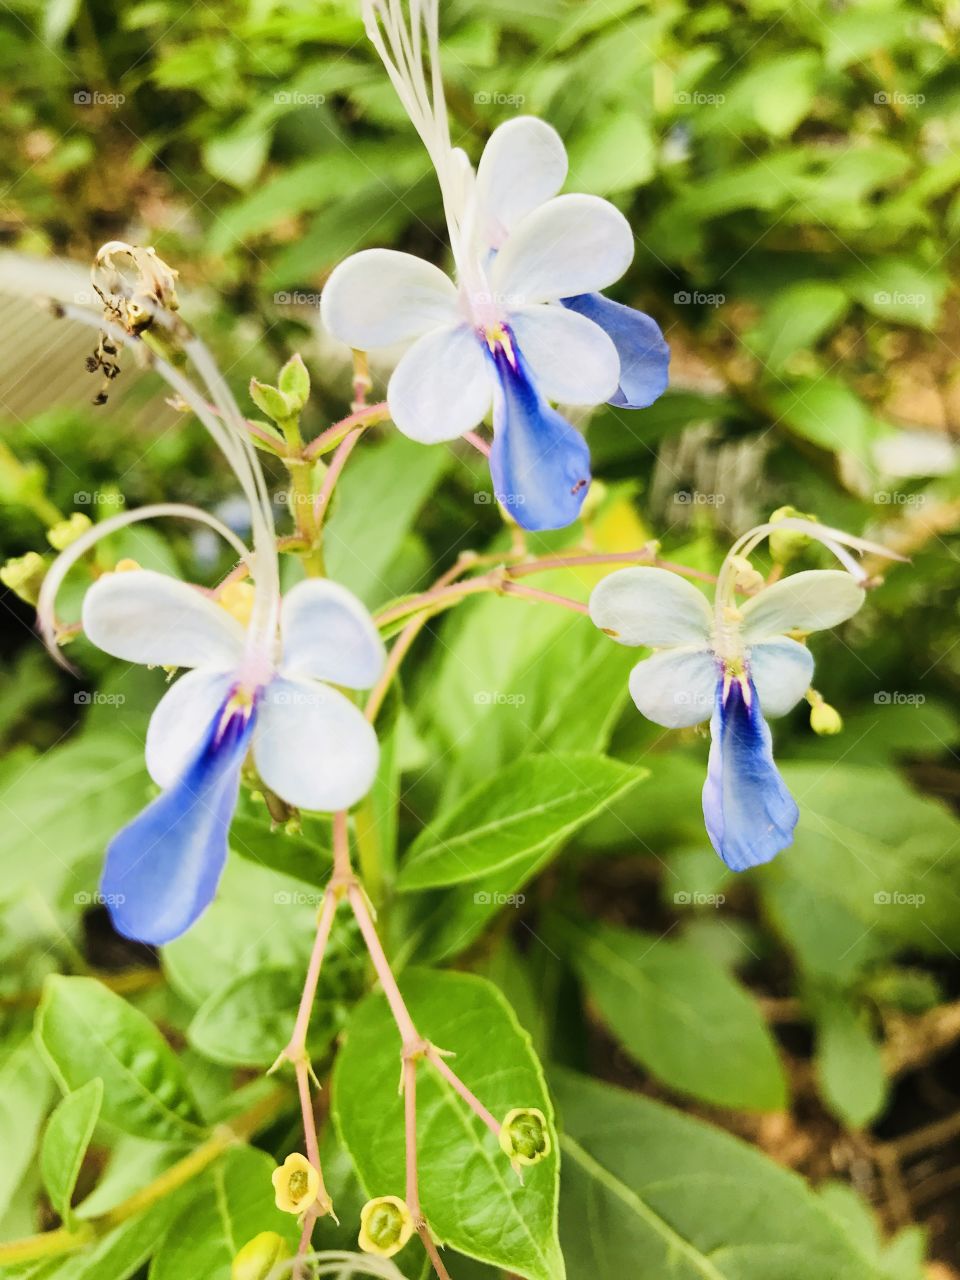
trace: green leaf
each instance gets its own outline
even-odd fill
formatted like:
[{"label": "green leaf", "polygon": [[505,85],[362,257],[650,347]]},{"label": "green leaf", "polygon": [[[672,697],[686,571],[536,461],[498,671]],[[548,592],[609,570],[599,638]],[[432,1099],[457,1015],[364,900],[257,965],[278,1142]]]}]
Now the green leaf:
[{"label": "green leaf", "polygon": [[194,1184],[190,1203],[173,1225],[154,1257],[150,1270],[150,1280],[181,1280],[190,1275],[208,1280],[230,1280],[232,1259],[242,1246],[259,1233],[269,1231],[279,1234],[295,1249],[298,1233],[296,1221],[275,1208],[270,1178],[275,1165],[267,1154],[250,1147],[237,1147],[228,1152],[199,1184]]},{"label": "green leaf", "polygon": [[602,756],[552,754],[527,756],[480,784],[449,811],[441,815],[418,836],[405,861],[398,881],[400,889],[407,891],[476,880],[557,847],[587,821],[643,778],[646,772]]},{"label": "green leaf", "polygon": [[[521,1186],[493,1135],[428,1064],[422,1064],[417,1079],[418,1146],[421,1194],[425,1215],[436,1237],[463,1253],[532,1280],[563,1280],[564,1268],[556,1236],[558,1164],[555,1154],[525,1172],[525,1183]],[[463,974],[408,970],[400,981],[402,992],[420,1032],[438,1046],[456,1053],[450,1064],[489,1110],[500,1119],[513,1107],[537,1107],[551,1120],[552,1112],[541,1071],[525,1034],[499,992],[486,980]],[[367,997],[352,1017],[335,1067],[333,1085],[334,1113],[341,1139],[351,1153],[366,1191],[372,1194],[405,1194],[403,1102],[396,1092],[401,1043],[384,997],[378,994]]]},{"label": "green leaf", "polygon": [[575,926],[559,923],[558,935],[568,947],[570,961],[581,976],[602,1017],[631,1055],[670,1088],[725,1107],[776,1111],[787,1104],[786,1082],[774,1042],[754,1001],[717,961],[687,942],[602,926]]},{"label": "green leaf", "polygon": [[924,329],[934,329],[949,282],[947,275],[936,265],[929,267],[909,259],[892,257],[877,260],[848,277],[846,283],[852,295],[858,299],[869,312],[888,322],[904,324]]},{"label": "green leaf", "polygon": [[49,1078],[40,1066],[32,1039],[28,1036],[10,1048],[0,1063],[0,1131],[3,1135],[4,1158],[0,1163],[0,1217],[5,1213],[23,1176],[33,1161],[37,1138],[47,1107],[51,1090]]},{"label": "green leaf", "polygon": [[99,1076],[104,1082],[103,1120],[126,1133],[159,1140],[195,1139],[201,1131],[199,1117],[188,1090],[183,1070],[175,1054],[150,1020],[94,979],[53,975],[46,980],[35,1027],[39,1043],[54,1074],[64,1091],[76,1090]]},{"label": "green leaf", "polygon": [[886,1102],[888,1089],[880,1045],[870,1029],[865,1011],[843,992],[817,993],[813,1000],[817,1036],[816,1053],[816,1071],[821,1092],[830,1109],[848,1126],[861,1129],[880,1115]]},{"label": "green leaf", "polygon": [[104,1088],[102,1078],[95,1077],[75,1091],[66,1095],[50,1117],[44,1136],[40,1156],[40,1171],[52,1205],[65,1224],[70,1225],[74,1216],[71,1206],[72,1197],[84,1158],[100,1114]]},{"label": "green leaf", "polygon": [[87,855],[102,853],[109,839],[146,803],[148,782],[139,745],[124,735],[100,733],[87,735],[49,752],[0,789],[0,809],[4,816],[0,837],[0,859],[6,870],[0,896],[14,898],[21,894],[25,885],[35,886],[48,900],[56,895],[70,868]]},{"label": "green leaf", "polygon": [[827,282],[804,282],[780,290],[765,311],[759,324],[746,338],[747,345],[763,358],[769,370],[778,371],[795,351],[812,349],[819,339],[839,323],[849,306],[849,297],[843,288]]},{"label": "green leaf", "polygon": [[960,906],[955,857],[946,853],[959,847],[960,822],[945,806],[912,790],[895,770],[852,766],[836,762],[826,768],[820,764],[787,764],[783,770],[785,780],[800,804],[801,815],[792,849],[764,874],[801,883],[822,899],[838,902],[868,929],[934,954],[953,953],[960,945]]},{"label": "green leaf", "polygon": [[669,1276],[671,1280],[841,1280],[879,1280],[879,1273],[863,1259],[816,1196],[799,1179],[732,1136],[650,1100],[563,1071],[553,1082],[565,1129],[561,1142],[564,1164],[561,1223],[564,1252],[571,1277]]},{"label": "green leaf", "polygon": [[654,175],[656,151],[653,136],[644,118],[632,108],[626,108],[588,119],[585,127],[578,132],[570,147],[570,177],[576,189],[603,196],[633,189],[647,182]]},{"label": "green leaf", "polygon": [[324,548],[330,575],[345,583],[371,607],[392,595],[386,575],[418,513],[450,463],[450,454],[444,449],[429,449],[395,432],[380,446],[360,451],[338,485],[338,502],[324,533]]},{"label": "green leaf", "polygon": [[879,433],[878,426],[863,401],[843,382],[837,378],[821,377],[794,381],[786,390],[776,392],[771,399],[781,420],[796,434],[824,449],[842,456],[848,455],[863,467],[871,468],[873,464],[872,446]]},{"label": "green leaf", "polygon": [[[188,1029],[188,1040],[196,1050],[213,1061],[228,1066],[249,1066],[267,1068],[275,1061],[290,1036],[295,1020],[303,985],[303,974],[294,970],[273,968],[239,975],[207,999],[196,1013]],[[331,1020],[329,1007],[319,1006],[314,1009],[310,1027],[310,1049],[312,1057],[318,1055],[332,1038],[335,1028]]]}]

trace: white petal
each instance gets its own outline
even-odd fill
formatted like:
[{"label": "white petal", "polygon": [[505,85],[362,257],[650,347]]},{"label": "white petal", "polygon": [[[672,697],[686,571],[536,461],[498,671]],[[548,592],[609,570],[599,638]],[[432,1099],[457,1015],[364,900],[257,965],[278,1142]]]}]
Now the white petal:
[{"label": "white petal", "polygon": [[527,214],[509,235],[492,267],[492,288],[509,308],[602,290],[621,277],[632,259],[634,250],[633,235],[625,217],[609,202],[591,195],[569,194],[556,197]]},{"label": "white petal", "polygon": [[362,251],[341,262],[330,275],[321,296],[321,314],[324,325],[335,336],[355,349],[368,350],[411,339],[439,326],[452,323],[458,315],[456,288],[450,279],[435,266],[410,254],[380,248]]},{"label": "white petal", "polygon": [[329,580],[311,579],[298,583],[284,596],[281,613],[281,632],[283,643],[283,671],[285,675],[310,677],[357,689],[370,688],[382,672],[385,661],[385,648],[379,632],[366,608],[348,589]]},{"label": "white petal", "polygon": [[507,234],[522,217],[555,195],[563,185],[568,167],[564,144],[555,130],[547,123],[534,117],[517,117],[495,129],[485,147],[477,170],[476,193],[481,219],[480,231],[487,247],[499,248]]},{"label": "white petal", "polygon": [[209,730],[215,716],[226,700],[236,677],[231,673],[196,670],[188,672],[176,681],[163,696],[151,716],[146,737],[146,765],[151,777],[160,787],[167,789],[182,775]]},{"label": "white petal", "polygon": [[205,667],[222,670],[235,667],[243,652],[245,631],[239,622],[209,598],[183,581],[147,569],[105,575],[87,591],[83,604],[83,629],[92,643],[113,656],[140,664],[186,667]]},{"label": "white petal", "polygon": [[631,672],[629,683],[630,693],[637,707],[649,720],[668,728],[690,727],[710,718],[714,709],[719,676],[718,664],[713,654],[705,649],[672,649],[652,656],[636,665]]},{"label": "white petal", "polygon": [[252,750],[258,771],[266,785],[289,804],[309,810],[332,811],[347,808],[364,796],[374,781],[380,757],[376,733],[358,709],[345,695],[316,681],[275,678],[266,689],[258,713]]},{"label": "white petal", "polygon": [[809,648],[787,637],[783,636],[751,646],[749,650],[749,669],[759,698],[762,713],[769,718],[786,715],[805,694],[813,677],[814,660]]},{"label": "white petal", "polygon": [[572,405],[592,405],[602,403],[615,393],[619,382],[620,362],[614,342],[598,325],[578,314],[556,305],[542,304],[511,312],[509,321],[521,352],[528,363],[539,391],[549,399]]},{"label": "white petal", "polygon": [[401,358],[389,382],[387,397],[393,422],[409,438],[427,444],[455,439],[478,424],[489,410],[492,397],[492,384],[478,336],[468,325],[461,324],[424,334]]},{"label": "white petal", "polygon": [[665,569],[640,566],[616,571],[603,579],[592,592],[589,603],[590,615],[595,625],[621,644],[632,646],[643,645],[655,647],[688,645],[701,646],[710,638],[712,617],[710,607],[703,595],[688,581]]},{"label": "white petal", "polygon": [[761,591],[742,606],[744,639],[749,643],[793,630],[809,632],[832,627],[854,615],[865,600],[865,593],[848,573],[837,570],[813,570],[796,573]]}]

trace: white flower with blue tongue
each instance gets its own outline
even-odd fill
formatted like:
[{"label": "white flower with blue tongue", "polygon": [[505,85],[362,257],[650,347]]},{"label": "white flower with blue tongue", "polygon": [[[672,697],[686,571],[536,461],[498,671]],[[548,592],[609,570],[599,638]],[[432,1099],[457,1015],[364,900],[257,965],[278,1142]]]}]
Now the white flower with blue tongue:
[{"label": "white flower with blue tongue", "polygon": [[[281,601],[273,510],[260,467],[235,401],[203,345],[191,337],[184,345],[203,377],[217,414],[182,372],[157,357],[152,363],[204,422],[232,465],[250,507],[254,549],[248,550],[230,529],[202,510],[176,504],[161,504],[122,514],[93,527],[58,558],[44,582],[38,606],[41,630],[56,653],[55,599],[67,571],[98,540],[135,521],[160,516],[187,516],[216,529],[236,550],[252,576],[245,608],[229,611],[202,589],[160,573],[137,568],[103,575],[85,594],[81,618],[86,637],[101,650],[130,663],[188,669],[163,696],[148,723],[146,767],[162,793],[112,839],[100,885],[118,932],[146,943],[163,944],[182,934],[212,902],[227,854],[229,827],[237,800],[241,769],[249,751],[262,782],[288,804],[308,810],[335,811],[350,807],[367,792],[377,771],[379,751],[375,733],[361,711],[339,688],[364,689],[376,683],[386,657],[380,634],[365,607],[342,586],[314,578],[295,585]],[[139,340],[107,326],[116,343]]]},{"label": "white flower with blue tongue", "polygon": [[[648,317],[604,298],[598,292],[621,277],[633,257],[634,239],[625,217],[610,202],[585,194],[557,195],[566,177],[567,157],[561,140],[550,126],[533,118],[516,119],[498,128],[489,140],[475,174],[464,152],[452,146],[438,65],[437,0],[411,0],[409,30],[398,2],[363,0],[366,26],[401,100],[430,155],[438,175],[456,271],[456,283],[436,267],[411,255],[387,249],[367,249],[342,262],[331,275],[322,295],[322,316],[329,331],[355,349],[367,350],[412,341],[390,378],[387,397],[393,421],[408,437],[427,444],[449,441],[476,427],[493,407],[494,440],[489,461],[496,498],[521,526],[533,530],[565,527],[577,518],[590,482],[589,452],[582,435],[547,402],[591,406],[607,401],[635,408],[649,404],[664,390],[669,353],[657,325]],[[424,34],[430,66],[429,79],[421,58]]]},{"label": "white flower with blue tongue", "polygon": [[[835,626],[856,614],[864,600],[863,573],[844,546],[891,556],[884,548],[804,520],[790,520],[758,527],[737,542],[720,569],[714,606],[688,581],[665,569],[636,566],[607,576],[592,592],[589,614],[596,625],[620,644],[651,647],[658,651],[635,666],[628,682],[635,705],[649,720],[668,728],[689,727],[710,719],[711,749],[702,799],[706,830],[717,853],[735,872],[767,862],[791,843],[799,812],[773,760],[771,735],[765,717],[785,716],[808,692],[815,665],[811,651],[794,637]],[[847,569],[802,571],[762,589],[740,606],[735,601],[736,580],[745,578],[745,558],[769,531],[787,528],[808,534],[830,548]]]}]

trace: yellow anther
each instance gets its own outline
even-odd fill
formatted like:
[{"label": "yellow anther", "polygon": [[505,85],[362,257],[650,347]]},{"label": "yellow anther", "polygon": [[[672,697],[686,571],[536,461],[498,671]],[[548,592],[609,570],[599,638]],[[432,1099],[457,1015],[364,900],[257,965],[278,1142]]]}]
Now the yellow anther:
[{"label": "yellow anther", "polygon": [[237,581],[226,584],[220,592],[217,598],[217,603],[245,627],[249,624],[253,608],[255,596],[255,587],[249,582]]}]

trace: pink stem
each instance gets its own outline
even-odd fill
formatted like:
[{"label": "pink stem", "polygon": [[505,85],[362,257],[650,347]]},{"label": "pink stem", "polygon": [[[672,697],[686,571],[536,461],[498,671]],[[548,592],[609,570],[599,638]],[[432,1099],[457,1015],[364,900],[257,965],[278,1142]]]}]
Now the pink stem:
[{"label": "pink stem", "polygon": [[426,1057],[440,1074],[447,1080],[460,1096],[489,1129],[499,1138],[501,1125],[492,1114],[480,1101],[450,1067],[435,1047],[431,1045],[426,1052]]},{"label": "pink stem", "polygon": [[292,1059],[303,1055],[310,1016],[315,998],[323,959],[330,934],[337,905],[336,896],[328,889],[324,896],[316,934],[294,1029],[286,1051]]},{"label": "pink stem", "polygon": [[334,878],[344,883],[348,882],[351,876],[351,868],[346,811],[342,810],[333,814],[333,832]]},{"label": "pink stem", "polygon": [[485,458],[489,458],[491,453],[491,445],[477,433],[473,431],[464,432],[463,438],[482,454]]},{"label": "pink stem", "polygon": [[375,616],[376,623],[381,627],[389,623],[437,605],[440,609],[468,595],[493,589],[496,584],[490,576],[484,576],[438,588],[433,588],[407,601],[392,607]]},{"label": "pink stem", "polygon": [[341,441],[351,431],[356,428],[364,429],[389,419],[389,409],[386,401],[366,407],[352,413],[329,428],[313,439],[303,450],[303,457],[310,460],[328,451]]},{"label": "pink stem", "polygon": [[415,1221],[419,1224],[422,1213],[419,1196],[418,1172],[416,1104],[416,1081],[417,1063],[414,1057],[406,1057],[403,1062],[403,1086],[405,1125],[406,1180],[405,1201]]},{"label": "pink stem", "polygon": [[402,662],[420,631],[428,620],[429,615],[422,613],[414,616],[401,632],[390,651],[386,664],[380,678],[369,695],[364,714],[371,724],[375,721],[391,684]]},{"label": "pink stem", "polygon": [[365,896],[357,884],[351,884],[348,890],[348,899],[362,934],[376,972],[405,1046],[419,1042],[420,1036],[403,999],[376,931]]},{"label": "pink stem", "polygon": [[[284,447],[284,443],[281,437],[267,430],[252,420],[243,419],[244,424],[250,434],[270,446],[275,453],[281,453]],[[223,417],[220,410],[213,404],[206,401],[206,409],[217,418]]]},{"label": "pink stem", "polygon": [[515,577],[561,568],[611,564],[631,564],[643,561],[682,575],[712,583],[717,581],[716,576],[675,563],[661,559],[646,548],[622,553],[604,553],[558,557],[548,557],[510,567],[509,573]]},{"label": "pink stem", "polygon": [[362,429],[358,428],[347,434],[337,448],[331,461],[320,490],[314,502],[314,517],[318,523],[323,521],[337,482],[349,457],[362,433]]},{"label": "pink stem", "polygon": [[504,594],[518,596],[532,600],[540,601],[555,604],[581,614],[589,615],[589,606],[583,603],[558,594],[526,586],[505,579],[501,586],[501,590]]}]

